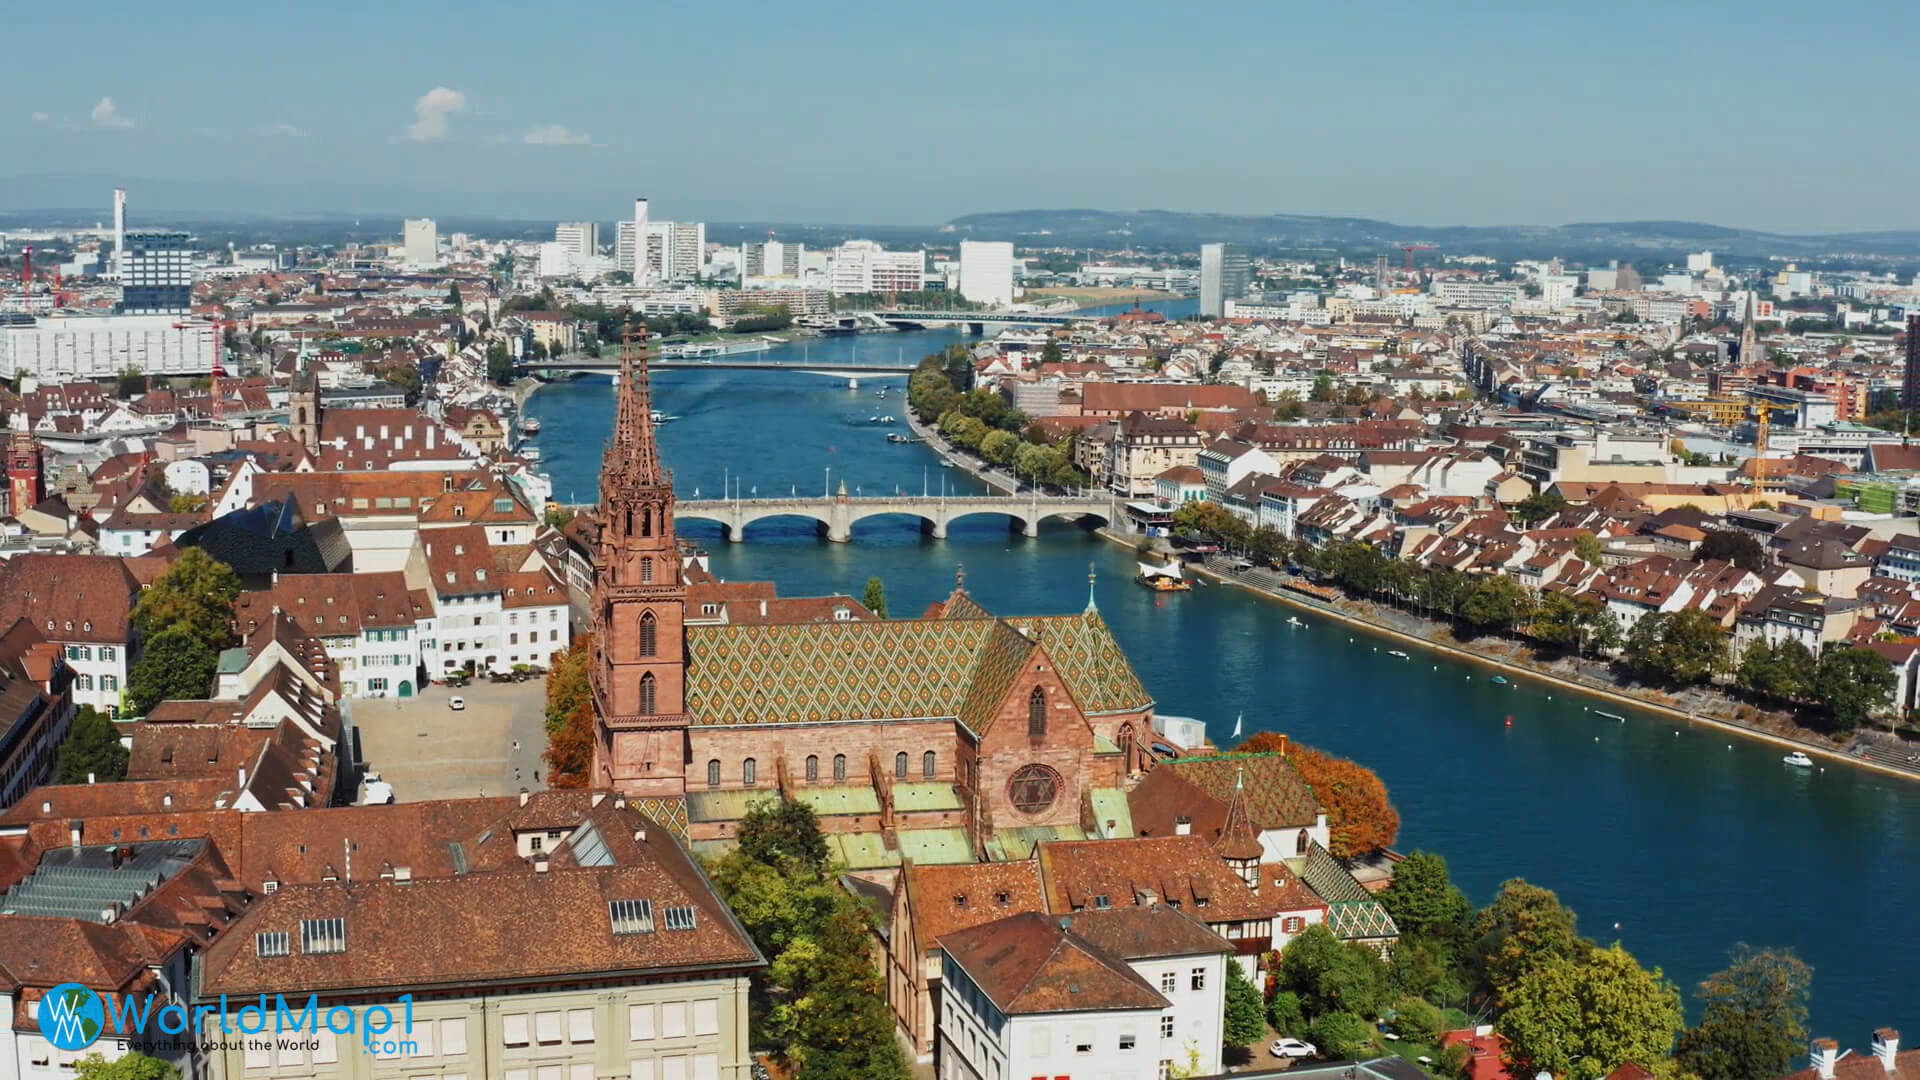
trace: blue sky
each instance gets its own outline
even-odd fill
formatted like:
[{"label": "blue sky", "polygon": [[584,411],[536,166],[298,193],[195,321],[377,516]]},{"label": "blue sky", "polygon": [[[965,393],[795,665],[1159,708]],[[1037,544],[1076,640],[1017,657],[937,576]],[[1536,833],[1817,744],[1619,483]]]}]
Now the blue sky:
[{"label": "blue sky", "polygon": [[[167,202],[203,206],[257,201],[272,209],[615,218],[634,194],[653,198],[656,217],[925,224],[979,211],[1058,206],[1348,215],[1427,225],[1677,218],[1786,231],[1920,227],[1911,71],[1920,33],[1908,7],[1868,1],[1834,11],[1801,4],[1470,2],[1158,5],[982,2],[938,5],[519,3],[150,4],[11,4],[7,17],[9,91],[0,114],[0,176],[82,175],[164,187]],[[66,205],[104,204],[104,194],[77,190]]]}]

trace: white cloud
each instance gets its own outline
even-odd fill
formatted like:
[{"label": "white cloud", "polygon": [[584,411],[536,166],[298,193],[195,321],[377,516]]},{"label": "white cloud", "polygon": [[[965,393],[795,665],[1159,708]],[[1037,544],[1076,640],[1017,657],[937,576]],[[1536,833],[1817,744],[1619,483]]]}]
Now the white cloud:
[{"label": "white cloud", "polygon": [[98,127],[122,129],[132,127],[134,122],[119,113],[111,96],[103,96],[90,112],[93,124]]},{"label": "white cloud", "polygon": [[31,114],[31,119],[37,123],[46,123],[50,121],[51,117],[46,111],[37,111]]},{"label": "white cloud", "polygon": [[451,114],[466,111],[467,99],[463,93],[446,87],[436,87],[417,99],[413,107],[417,119],[407,128],[407,137],[415,141],[429,141],[444,138],[448,133],[448,119]]},{"label": "white cloud", "polygon": [[523,137],[524,144],[533,145],[585,145],[591,143],[591,138],[587,134],[574,132],[562,125],[556,123],[537,126],[528,130]]}]

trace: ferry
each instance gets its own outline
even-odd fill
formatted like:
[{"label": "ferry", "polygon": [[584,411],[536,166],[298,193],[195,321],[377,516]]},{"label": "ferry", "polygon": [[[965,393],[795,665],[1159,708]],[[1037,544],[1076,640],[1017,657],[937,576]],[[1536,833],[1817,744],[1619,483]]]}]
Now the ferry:
[{"label": "ferry", "polygon": [[657,410],[650,410],[650,420],[655,424],[671,422],[680,418],[678,417],[665,414]]},{"label": "ferry", "polygon": [[1782,757],[1783,764],[1801,768],[1811,768],[1814,764],[1813,760],[1805,753],[1798,751],[1794,751]]},{"label": "ferry", "polygon": [[520,424],[520,429],[523,434],[529,436],[537,435],[540,431],[542,427],[541,420],[530,416],[524,418]]},{"label": "ferry", "polygon": [[924,439],[905,435],[895,432],[887,434],[886,438],[888,442],[899,444],[916,444],[924,442]]},{"label": "ferry", "polygon": [[1139,572],[1138,581],[1145,586],[1159,592],[1190,591],[1193,586],[1183,576],[1182,565],[1177,561],[1164,564],[1143,559],[1136,562]]}]

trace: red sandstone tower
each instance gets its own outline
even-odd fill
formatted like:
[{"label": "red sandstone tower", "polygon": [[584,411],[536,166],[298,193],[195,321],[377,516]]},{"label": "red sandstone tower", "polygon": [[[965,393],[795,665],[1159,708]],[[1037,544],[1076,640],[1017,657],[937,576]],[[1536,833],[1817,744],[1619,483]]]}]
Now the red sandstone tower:
[{"label": "red sandstone tower", "polygon": [[684,685],[685,648],[683,626],[686,590],[674,533],[671,474],[660,465],[653,432],[643,336],[629,335],[623,349],[614,432],[603,454],[599,504],[600,531],[592,602],[596,652],[591,680],[599,726],[595,752],[595,782],[643,797],[684,795],[687,755]]},{"label": "red sandstone tower", "polygon": [[8,512],[16,515],[36,505],[44,499],[41,447],[30,433],[16,432],[11,435],[7,461],[8,481]]}]

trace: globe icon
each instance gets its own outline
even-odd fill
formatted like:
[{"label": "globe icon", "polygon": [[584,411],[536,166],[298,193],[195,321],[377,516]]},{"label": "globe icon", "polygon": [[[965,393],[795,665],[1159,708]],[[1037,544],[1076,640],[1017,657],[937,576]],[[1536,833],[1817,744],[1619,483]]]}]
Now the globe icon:
[{"label": "globe icon", "polygon": [[58,1049],[76,1052],[89,1046],[101,1035],[105,1025],[105,1015],[101,1000],[95,992],[77,983],[63,983],[52,988],[41,1000],[38,1012],[38,1025],[43,1036]]}]

